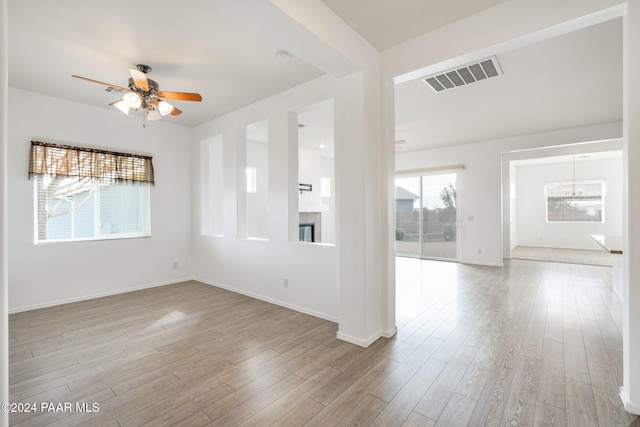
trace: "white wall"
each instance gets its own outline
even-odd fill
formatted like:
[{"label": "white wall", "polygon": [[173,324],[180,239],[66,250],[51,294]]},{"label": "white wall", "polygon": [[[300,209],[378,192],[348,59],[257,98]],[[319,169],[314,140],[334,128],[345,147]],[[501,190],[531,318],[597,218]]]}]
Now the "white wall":
[{"label": "white wall", "polygon": [[202,205],[201,226],[204,233],[213,236],[223,234],[223,207],[224,203],[223,172],[223,142],[221,134],[201,142],[200,151],[201,163],[211,165],[207,174],[203,174],[201,178],[201,185],[204,191],[210,194],[206,204]]},{"label": "white wall", "polygon": [[[505,212],[503,220],[507,222],[509,230],[509,240],[503,240],[505,243],[502,253],[507,252],[510,257],[510,252],[517,244],[517,226],[516,203],[516,189],[517,171],[514,162],[509,162],[509,177],[507,180],[503,179],[503,186],[508,183],[509,189],[507,196],[503,192],[503,212]],[[508,197],[507,206],[504,206],[505,201],[505,197]],[[503,224],[503,231],[506,227],[506,224]]]},{"label": "white wall", "polygon": [[331,181],[330,189],[331,193],[330,197],[322,197],[321,202],[328,206],[328,211],[322,213],[322,239],[323,243],[335,244],[336,234],[336,225],[335,180],[335,166],[333,158],[324,157],[322,160],[322,177],[329,177]]},{"label": "white wall", "polygon": [[323,168],[323,159],[320,151],[307,148],[301,146],[298,147],[299,157],[299,167],[298,178],[300,183],[308,184],[312,184],[312,191],[307,191],[299,193],[299,208],[301,212],[317,212],[321,210],[322,200],[320,190],[321,184],[321,179]]},{"label": "white wall", "polygon": [[[191,151],[188,129],[162,121],[148,123],[146,128],[142,128],[142,118],[137,116],[126,117],[116,110],[93,107],[10,88],[9,93],[8,129],[9,283],[9,305],[12,312],[174,282],[191,277],[190,253],[191,205],[191,175],[190,171]],[[27,166],[30,143],[32,139],[73,145],[88,146],[153,155],[155,174],[155,185],[151,191],[151,238],[62,243],[33,245],[33,182],[28,179]],[[178,262],[178,269],[173,268],[173,262]]]},{"label": "white wall", "polygon": [[[9,368],[9,347],[8,320],[9,314],[8,297],[8,243],[7,234],[8,226],[7,219],[8,215],[7,196],[8,192],[7,179],[7,169],[8,165],[7,152],[7,132],[8,122],[7,113],[8,89],[7,85],[8,79],[8,41],[7,20],[8,4],[7,0],[0,0],[0,403],[9,401]],[[5,426],[9,424],[9,412],[0,411],[0,426]]]},{"label": "white wall", "polygon": [[[291,158],[289,142],[289,113],[302,107],[333,97],[335,92],[335,79],[327,76],[264,100],[194,128],[192,143],[195,147],[213,135],[224,134],[224,237],[203,236],[199,227],[193,228],[193,272],[198,280],[334,321],[338,320],[338,303],[337,254],[336,247],[289,241],[289,220],[298,222],[298,218],[290,218],[290,201],[297,200],[297,158]],[[251,123],[265,119],[269,120],[269,194],[268,241],[238,238],[238,229],[242,229],[242,204],[237,199],[244,196],[242,177],[242,146],[238,130]],[[200,224],[200,205],[208,196],[201,193],[199,150],[193,149],[193,224]],[[284,288],[283,281],[288,278],[288,287]]]},{"label": "white wall", "polygon": [[589,249],[598,250],[602,248],[589,236],[594,234],[622,236],[622,177],[622,156],[616,158],[592,160],[584,160],[576,162],[575,180],[601,180],[605,182],[606,192],[604,199],[604,223],[547,223],[546,215],[545,185],[550,182],[567,182],[573,180],[573,163],[569,161],[560,163],[540,164],[521,166],[516,167],[517,172],[516,187],[516,237],[515,241],[517,245],[576,249]]},{"label": "white wall", "polygon": [[246,187],[237,189],[247,195],[247,200],[246,205],[247,233],[248,237],[269,239],[269,178],[270,174],[269,165],[269,143],[247,140],[247,167],[252,167],[256,169],[256,191],[253,193],[248,193],[244,191]]},{"label": "white wall", "polygon": [[[466,168],[459,173],[458,192],[459,219],[460,261],[465,263],[502,266],[502,251],[503,221],[502,199],[503,189],[508,195],[508,162],[504,174],[502,162],[503,153],[528,149],[580,143],[621,137],[621,123],[614,123],[538,134],[534,134],[444,148],[414,152],[404,152],[396,155],[396,171],[461,164]],[[503,188],[503,174],[506,175],[506,184]],[[504,232],[508,234],[509,222],[507,218],[507,228]],[[508,207],[503,216],[508,217]]]},{"label": "white wall", "polygon": [[624,259],[623,282],[623,385],[620,396],[627,411],[640,416],[640,312],[637,308],[640,304],[640,265],[637,261],[640,255],[640,192],[638,188],[640,181],[640,81],[637,77],[640,73],[640,4],[636,1],[628,1],[626,7],[626,12],[624,20],[624,63],[623,94],[624,138],[625,182],[624,180],[625,204],[623,243],[623,255]]}]

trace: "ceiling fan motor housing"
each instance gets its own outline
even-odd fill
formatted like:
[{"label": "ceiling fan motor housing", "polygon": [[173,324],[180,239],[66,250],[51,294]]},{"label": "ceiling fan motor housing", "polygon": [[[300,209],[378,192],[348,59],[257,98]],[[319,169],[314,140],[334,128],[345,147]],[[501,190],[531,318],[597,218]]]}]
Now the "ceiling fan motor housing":
[{"label": "ceiling fan motor housing", "polygon": [[158,83],[153,80],[147,78],[149,89],[148,93],[137,88],[136,87],[133,78],[129,78],[128,81],[128,88],[135,92],[144,93],[154,94],[159,90],[159,86]]},{"label": "ceiling fan motor housing", "polygon": [[138,70],[146,74],[147,74],[152,71],[152,68],[150,66],[143,64],[137,64],[137,66],[136,66]]}]

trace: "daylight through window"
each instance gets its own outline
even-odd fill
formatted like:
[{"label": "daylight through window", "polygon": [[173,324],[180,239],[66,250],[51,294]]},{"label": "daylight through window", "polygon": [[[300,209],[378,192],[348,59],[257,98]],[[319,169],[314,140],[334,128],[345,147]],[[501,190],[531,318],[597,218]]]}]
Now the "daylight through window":
[{"label": "daylight through window", "polygon": [[153,168],[150,157],[37,142],[32,142],[29,166],[29,176],[34,179],[35,243],[139,237],[150,236],[150,186],[154,181]]},{"label": "daylight through window", "polygon": [[596,181],[578,181],[576,182],[560,182],[550,183],[546,185],[547,208],[547,222],[589,222],[604,223],[604,200],[605,187],[604,182]]}]

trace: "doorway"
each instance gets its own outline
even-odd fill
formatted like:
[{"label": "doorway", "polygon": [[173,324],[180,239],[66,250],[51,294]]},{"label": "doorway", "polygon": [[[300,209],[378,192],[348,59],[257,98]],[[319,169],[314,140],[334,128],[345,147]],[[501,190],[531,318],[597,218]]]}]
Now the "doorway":
[{"label": "doorway", "polygon": [[458,261],[458,246],[457,187],[458,177],[456,171],[447,173],[429,174],[413,176],[398,176],[395,180],[396,206],[396,255],[400,256],[439,260]]}]

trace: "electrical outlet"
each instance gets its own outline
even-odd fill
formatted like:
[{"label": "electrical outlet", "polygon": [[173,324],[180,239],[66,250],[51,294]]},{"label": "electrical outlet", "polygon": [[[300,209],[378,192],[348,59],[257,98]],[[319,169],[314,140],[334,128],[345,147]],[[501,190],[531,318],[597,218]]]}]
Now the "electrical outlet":
[{"label": "electrical outlet", "polygon": [[284,278],[283,281],[283,286],[284,288],[288,288],[289,286],[288,282],[288,278]]}]

